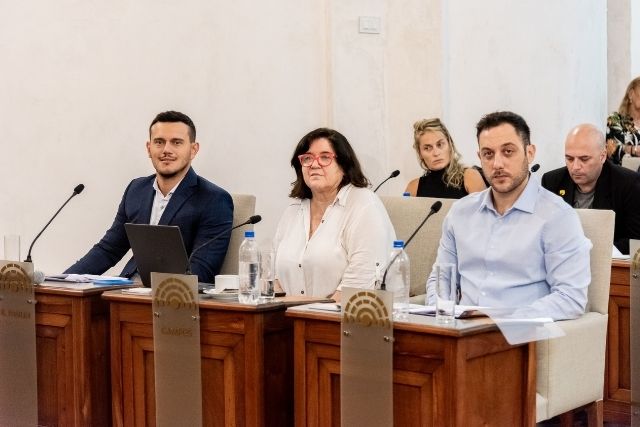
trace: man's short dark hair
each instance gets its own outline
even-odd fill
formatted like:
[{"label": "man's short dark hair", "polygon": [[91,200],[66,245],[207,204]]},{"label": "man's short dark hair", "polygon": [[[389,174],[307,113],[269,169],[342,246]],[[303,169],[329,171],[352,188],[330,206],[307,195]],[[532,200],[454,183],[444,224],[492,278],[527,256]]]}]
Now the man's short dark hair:
[{"label": "man's short dark hair", "polygon": [[310,132],[301,139],[295,149],[290,162],[296,173],[297,179],[292,183],[293,187],[289,196],[293,198],[306,199],[312,199],[312,194],[311,190],[304,181],[301,165],[298,156],[307,152],[312,142],[321,138],[325,138],[329,141],[335,152],[336,156],[335,161],[339,164],[345,174],[339,186],[341,189],[344,185],[351,184],[356,187],[366,188],[370,183],[363,173],[359,162],[353,149],[344,135],[335,130],[327,128],[319,128]]},{"label": "man's short dark hair", "polygon": [[482,131],[496,127],[506,123],[512,125],[522,140],[525,148],[530,144],[530,130],[525,120],[518,114],[508,111],[501,111],[488,114],[481,118],[481,120],[476,124],[478,142],[479,141],[479,137]]},{"label": "man's short dark hair", "polygon": [[183,123],[189,127],[189,132],[190,142],[195,142],[196,136],[196,129],[194,124],[192,120],[185,114],[180,112],[174,111],[167,111],[158,113],[151,123],[149,127],[149,133],[151,136],[151,127],[158,122]]}]

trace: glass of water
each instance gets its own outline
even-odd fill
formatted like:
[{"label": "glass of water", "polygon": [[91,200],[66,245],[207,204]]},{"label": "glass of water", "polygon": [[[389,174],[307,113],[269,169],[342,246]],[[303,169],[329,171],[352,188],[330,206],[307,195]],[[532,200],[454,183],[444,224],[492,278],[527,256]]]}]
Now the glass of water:
[{"label": "glass of water", "polygon": [[433,273],[435,277],[436,305],[436,322],[442,324],[448,324],[453,322],[455,318],[455,308],[457,297],[457,285],[456,268],[455,264],[437,263],[433,265]]},{"label": "glass of water", "polygon": [[261,298],[267,300],[274,298],[275,263],[275,253],[272,247],[260,250],[260,259],[261,267],[260,274]]},{"label": "glass of water", "polygon": [[14,234],[4,235],[4,260],[9,261],[20,261],[20,236]]}]

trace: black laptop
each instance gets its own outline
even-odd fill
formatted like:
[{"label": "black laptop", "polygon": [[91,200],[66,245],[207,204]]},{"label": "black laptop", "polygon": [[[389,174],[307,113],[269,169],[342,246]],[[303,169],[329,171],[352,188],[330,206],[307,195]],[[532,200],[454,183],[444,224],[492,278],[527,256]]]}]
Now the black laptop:
[{"label": "black laptop", "polygon": [[[179,274],[185,274],[188,264],[188,257],[179,227],[175,226],[140,224],[125,223],[125,229],[142,282],[145,287],[151,287],[150,272],[155,272]],[[202,282],[197,284],[199,292],[212,287],[212,284]]]}]

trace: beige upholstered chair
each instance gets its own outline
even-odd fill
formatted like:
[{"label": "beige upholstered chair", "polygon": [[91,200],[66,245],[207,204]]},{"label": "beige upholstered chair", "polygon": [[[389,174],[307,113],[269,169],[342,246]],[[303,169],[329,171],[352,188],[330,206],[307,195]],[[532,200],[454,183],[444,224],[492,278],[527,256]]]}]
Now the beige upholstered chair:
[{"label": "beige upholstered chair", "polygon": [[[220,274],[238,274],[238,255],[239,247],[244,238],[244,232],[253,229],[253,224],[238,228],[232,231],[231,237],[228,248],[221,270]],[[242,223],[255,213],[255,206],[256,198],[252,195],[246,195],[232,194],[233,204],[234,202],[233,226]]]},{"label": "beige upholstered chair", "polygon": [[[592,279],[588,292],[588,302],[585,315],[577,319],[562,321],[555,323],[567,334],[563,337],[537,342],[537,384],[536,417],[538,422],[586,405],[589,416],[589,425],[602,425],[603,408],[602,404],[604,380],[606,339],[612,247],[615,213],[608,210],[588,210],[578,209],[578,213],[586,236],[590,239],[593,245],[590,261]],[[565,417],[570,418],[567,413]]]},{"label": "beige upholstered chair", "polygon": [[381,199],[389,215],[395,230],[397,239],[407,240],[428,213],[432,204],[439,199],[443,204],[442,208],[428,220],[406,249],[410,260],[410,294],[412,303],[424,304],[426,294],[426,282],[436,258],[442,230],[442,222],[455,199],[442,199],[415,197],[406,198],[402,197],[382,196]]},{"label": "beige upholstered chair", "polygon": [[625,155],[622,159],[622,166],[629,169],[633,170],[634,172],[638,172],[640,167],[640,157],[634,157],[627,155]]}]

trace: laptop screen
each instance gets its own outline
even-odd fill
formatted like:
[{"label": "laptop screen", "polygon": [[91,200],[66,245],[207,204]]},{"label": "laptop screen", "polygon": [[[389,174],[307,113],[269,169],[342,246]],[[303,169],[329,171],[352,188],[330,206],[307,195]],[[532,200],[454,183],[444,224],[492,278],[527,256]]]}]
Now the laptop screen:
[{"label": "laptop screen", "polygon": [[151,287],[150,276],[151,272],[185,274],[188,264],[188,257],[179,227],[174,226],[139,224],[125,223],[125,229],[142,282],[145,287]]}]

